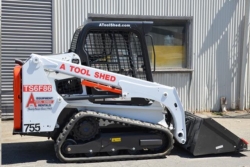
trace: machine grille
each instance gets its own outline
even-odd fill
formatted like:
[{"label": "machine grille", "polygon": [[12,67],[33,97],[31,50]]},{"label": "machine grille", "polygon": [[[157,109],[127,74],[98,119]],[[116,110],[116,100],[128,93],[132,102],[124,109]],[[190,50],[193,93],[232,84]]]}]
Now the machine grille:
[{"label": "machine grille", "polygon": [[83,92],[82,86],[81,83],[81,79],[77,78],[67,78],[69,79],[55,80],[55,82],[57,90],[58,93],[61,94],[82,94]]},{"label": "machine grille", "polygon": [[90,64],[90,66],[96,68],[117,73],[129,76],[146,80],[146,75],[143,56],[142,53],[140,40],[136,34],[130,31],[117,31],[97,30],[99,31],[91,30],[87,35],[86,40],[84,44],[84,49],[88,55]]}]

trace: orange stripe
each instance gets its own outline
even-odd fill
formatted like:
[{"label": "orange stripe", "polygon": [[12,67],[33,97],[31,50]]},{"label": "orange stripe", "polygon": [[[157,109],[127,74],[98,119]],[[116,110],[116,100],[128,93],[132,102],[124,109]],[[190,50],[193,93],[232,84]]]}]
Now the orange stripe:
[{"label": "orange stripe", "polygon": [[20,130],[21,128],[21,86],[22,88],[21,81],[21,71],[22,67],[18,65],[14,67],[13,75],[14,81],[13,85],[14,95],[14,129],[16,130]]},{"label": "orange stripe", "polygon": [[96,83],[89,81],[84,80],[83,79],[82,84],[89,87],[93,87],[103,90],[115,93],[122,94],[122,90],[115,88],[113,88],[109,86],[104,85],[97,83]]}]

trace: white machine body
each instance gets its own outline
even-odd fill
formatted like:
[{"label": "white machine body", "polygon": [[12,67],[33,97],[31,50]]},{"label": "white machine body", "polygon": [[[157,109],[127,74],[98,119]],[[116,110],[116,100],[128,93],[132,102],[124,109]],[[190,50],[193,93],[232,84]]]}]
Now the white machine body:
[{"label": "white machine body", "polygon": [[[65,108],[75,108],[80,111],[91,110],[139,120],[146,122],[159,124],[167,128],[169,128],[165,120],[165,112],[164,107],[167,107],[173,118],[173,134],[178,142],[184,144],[186,141],[186,135],[185,114],[177,93],[175,88],[122,75],[82,65],[71,62],[77,59],[81,62],[79,56],[74,53],[67,53],[51,56],[41,56],[33,53],[22,67],[22,100],[22,128],[23,132],[28,132],[35,129],[40,132],[49,132],[54,130],[57,126],[57,120],[61,112]],[[55,79],[62,79],[74,77],[121,89],[122,93],[121,98],[124,100],[135,97],[149,99],[153,103],[148,106],[133,106],[119,105],[95,104],[87,100],[72,100],[68,101],[64,100],[64,96],[57,93],[55,82]],[[86,90],[84,84],[82,96],[86,95]],[[33,127],[28,127],[31,123]],[[75,97],[80,95],[71,95]]]}]

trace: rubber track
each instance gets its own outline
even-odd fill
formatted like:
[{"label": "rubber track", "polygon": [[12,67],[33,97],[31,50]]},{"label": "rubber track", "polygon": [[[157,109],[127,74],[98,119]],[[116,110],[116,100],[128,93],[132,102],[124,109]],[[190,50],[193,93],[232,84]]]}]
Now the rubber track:
[{"label": "rubber track", "polygon": [[[169,129],[157,124],[153,124],[146,122],[144,122],[127,118],[116,116],[98,112],[90,111],[81,111],[73,116],[58,137],[54,146],[55,152],[58,159],[62,162],[88,162],[116,160],[141,159],[161,158],[169,154],[173,148],[174,142],[173,136]],[[168,146],[164,152],[160,153],[151,154],[135,155],[122,155],[106,156],[84,157],[64,157],[62,153],[61,152],[61,148],[63,143],[74,126],[77,121],[84,117],[90,117],[88,116],[95,117],[102,119],[107,119],[113,121],[121,122],[127,124],[143,127],[158,130],[164,132],[167,136],[170,143],[168,143],[169,148]]]}]

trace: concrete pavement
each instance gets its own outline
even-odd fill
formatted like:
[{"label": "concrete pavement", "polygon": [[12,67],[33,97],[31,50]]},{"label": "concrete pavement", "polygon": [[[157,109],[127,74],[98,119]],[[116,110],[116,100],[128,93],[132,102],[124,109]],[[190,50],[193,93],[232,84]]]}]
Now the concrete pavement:
[{"label": "concrete pavement", "polygon": [[[13,121],[2,121],[2,166],[17,166],[21,167],[28,166],[34,166],[38,167],[43,166],[80,166],[77,163],[63,164],[58,161],[54,153],[53,146],[53,142],[47,138],[27,136],[12,135],[12,131]],[[89,167],[115,167],[119,166],[124,167],[150,167],[183,166],[197,167],[208,166],[219,167],[223,166],[230,167],[250,167],[250,148],[247,152],[229,154],[225,154],[217,156],[207,156],[196,158],[191,155],[187,152],[181,148],[175,147],[170,156],[167,156],[167,158],[160,159],[142,160],[135,160],[121,161],[109,162],[87,163],[82,165]],[[228,118],[215,118],[215,120],[224,126],[237,135],[245,139],[250,142],[250,119]]]}]

